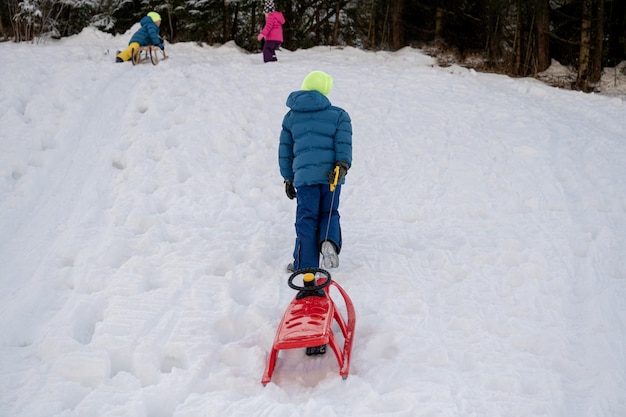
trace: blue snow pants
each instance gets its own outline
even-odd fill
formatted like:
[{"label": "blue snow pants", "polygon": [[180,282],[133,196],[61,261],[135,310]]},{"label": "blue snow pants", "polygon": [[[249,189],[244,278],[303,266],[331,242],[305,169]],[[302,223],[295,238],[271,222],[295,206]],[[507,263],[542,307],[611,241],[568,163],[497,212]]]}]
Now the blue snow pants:
[{"label": "blue snow pants", "polygon": [[[296,241],[293,255],[295,269],[312,268],[319,268],[319,257],[321,244],[325,239],[334,243],[339,254],[342,245],[339,210],[338,212],[341,189],[341,185],[336,186],[334,193],[334,199],[328,183],[316,185],[297,187],[297,204],[295,228],[296,232]],[[325,236],[328,228],[328,237]]]}]

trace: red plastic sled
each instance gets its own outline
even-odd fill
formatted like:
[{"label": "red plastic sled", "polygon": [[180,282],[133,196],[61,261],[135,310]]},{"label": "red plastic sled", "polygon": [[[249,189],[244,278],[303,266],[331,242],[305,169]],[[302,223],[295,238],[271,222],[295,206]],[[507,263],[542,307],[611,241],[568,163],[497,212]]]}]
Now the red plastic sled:
[{"label": "red plastic sled", "polygon": [[[355,312],[353,304],[349,297],[340,285],[331,280],[330,274],[326,271],[318,268],[298,270],[288,279],[290,287],[301,291],[292,301],[286,311],[278,328],[261,383],[265,386],[271,379],[276,363],[278,350],[313,347],[328,344],[336,356],[340,370],[339,373],[343,379],[347,379],[349,372],[352,346],[356,322]],[[293,277],[305,273],[320,273],[327,276],[317,278],[315,287],[299,287],[292,284]],[[347,320],[343,318],[329,294],[330,286],[335,286],[343,298],[346,306]],[[334,319],[337,322],[344,338],[343,350],[340,348],[331,327]],[[319,291],[321,295],[306,295],[307,291]]]}]

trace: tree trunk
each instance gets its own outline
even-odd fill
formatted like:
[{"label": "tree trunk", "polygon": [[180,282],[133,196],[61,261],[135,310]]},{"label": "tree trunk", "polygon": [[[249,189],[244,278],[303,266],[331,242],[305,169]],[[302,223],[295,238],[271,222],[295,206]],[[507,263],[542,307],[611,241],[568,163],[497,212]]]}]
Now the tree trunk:
[{"label": "tree trunk", "polygon": [[499,67],[502,56],[500,43],[502,38],[501,23],[501,16],[500,9],[495,5],[493,1],[487,1],[484,7],[484,18],[486,22],[486,53],[491,65]]},{"label": "tree trunk", "polygon": [[623,30],[621,34],[620,33],[620,37],[622,41],[623,49],[622,51],[625,56],[626,54],[626,8],[622,3],[622,7],[624,7],[624,13],[622,21],[622,26]]},{"label": "tree trunk", "polygon": [[444,18],[445,12],[439,1],[436,10],[435,22],[434,35],[434,39],[435,43],[440,44],[438,43],[443,43],[443,37],[442,32],[443,34]]},{"label": "tree trunk", "polygon": [[522,0],[518,0],[516,9],[517,15],[515,26],[515,33],[513,45],[514,56],[513,69],[513,73],[517,75],[521,75],[522,48],[522,28],[523,30],[522,21],[522,17],[523,9],[521,3]]},{"label": "tree trunk", "polygon": [[404,0],[392,0],[391,10],[392,30],[392,50],[398,50],[402,48],[404,40],[403,13],[403,6]]},{"label": "tree trunk", "polygon": [[550,54],[549,33],[550,29],[550,11],[549,0],[538,0],[536,4],[536,18],[535,20],[536,24],[537,46],[537,71],[539,72],[544,71],[551,65]]},{"label": "tree trunk", "polygon": [[231,27],[229,40],[231,40],[236,39],[238,28],[239,2],[235,2],[233,17],[233,19]]},{"label": "tree trunk", "polygon": [[592,10],[592,0],[583,0],[583,6],[581,28],[579,60],[578,76],[575,84],[577,88],[588,93],[589,89],[590,62],[591,42]]},{"label": "tree trunk", "polygon": [[600,81],[602,70],[603,41],[604,39],[604,0],[595,0],[596,3],[594,9],[595,10],[593,34],[593,43],[590,76],[590,81],[593,83]]},{"label": "tree trunk", "polygon": [[376,0],[371,3],[370,15],[367,38],[369,43],[369,48],[373,50],[376,46]]},{"label": "tree trunk", "polygon": [[8,37],[3,24],[2,22],[2,18],[1,11],[0,12],[0,34],[1,34],[4,41],[5,41],[9,38]]},{"label": "tree trunk", "polygon": [[340,25],[340,14],[342,5],[340,0],[336,0],[335,11],[335,20],[333,34],[333,39],[332,44],[337,46],[338,42]]}]

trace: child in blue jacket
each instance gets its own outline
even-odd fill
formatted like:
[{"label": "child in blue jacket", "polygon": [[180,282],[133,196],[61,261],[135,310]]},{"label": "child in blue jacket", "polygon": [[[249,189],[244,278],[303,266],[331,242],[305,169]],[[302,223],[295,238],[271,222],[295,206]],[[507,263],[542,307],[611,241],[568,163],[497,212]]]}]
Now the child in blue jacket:
[{"label": "child in blue jacket", "polygon": [[153,45],[158,46],[162,51],[164,48],[163,42],[159,35],[159,29],[161,22],[161,18],[159,14],[155,12],[150,12],[140,20],[141,27],[130,39],[128,47],[117,55],[116,62],[124,62],[131,59],[133,49],[137,52],[140,46],[148,46]]},{"label": "child in blue jacket", "polygon": [[[290,94],[285,104],[291,109],[284,117],[280,136],[279,151],[279,169],[284,180],[287,197],[291,199],[297,198],[296,220],[295,224],[296,240],[293,255],[294,262],[287,269],[294,270],[319,267],[319,254],[322,253],[324,267],[335,268],[339,265],[338,255],[342,248],[339,208],[341,189],[346,174],[352,163],[352,129],[351,120],[347,112],[340,108],[332,105],[327,97],[333,85],[332,77],[321,71],[313,71],[305,77],[301,89]],[[337,166],[339,170],[339,180],[334,191],[329,190],[334,178],[334,171]]]}]

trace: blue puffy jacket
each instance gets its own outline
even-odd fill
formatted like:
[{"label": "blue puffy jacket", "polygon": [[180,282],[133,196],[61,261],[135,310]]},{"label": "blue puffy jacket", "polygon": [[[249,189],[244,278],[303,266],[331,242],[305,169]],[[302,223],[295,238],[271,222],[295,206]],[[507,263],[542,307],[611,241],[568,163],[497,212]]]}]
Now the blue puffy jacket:
[{"label": "blue puffy jacket", "polygon": [[308,91],[302,90],[291,93],[288,98],[286,104],[291,110],[286,114],[283,120],[279,146],[279,166],[282,177],[286,180],[292,180],[295,187],[305,185],[328,184],[328,172],[333,170],[337,161],[342,161],[351,166],[352,160],[352,129],[350,117],[344,110],[331,104],[327,97],[315,90]]},{"label": "blue puffy jacket", "polygon": [[159,36],[159,28],[153,20],[148,16],[144,16],[140,21],[141,27],[138,31],[134,33],[129,42],[129,44],[135,42],[139,43],[140,46],[147,46],[154,45],[159,46],[159,48],[163,49],[162,39]]}]

